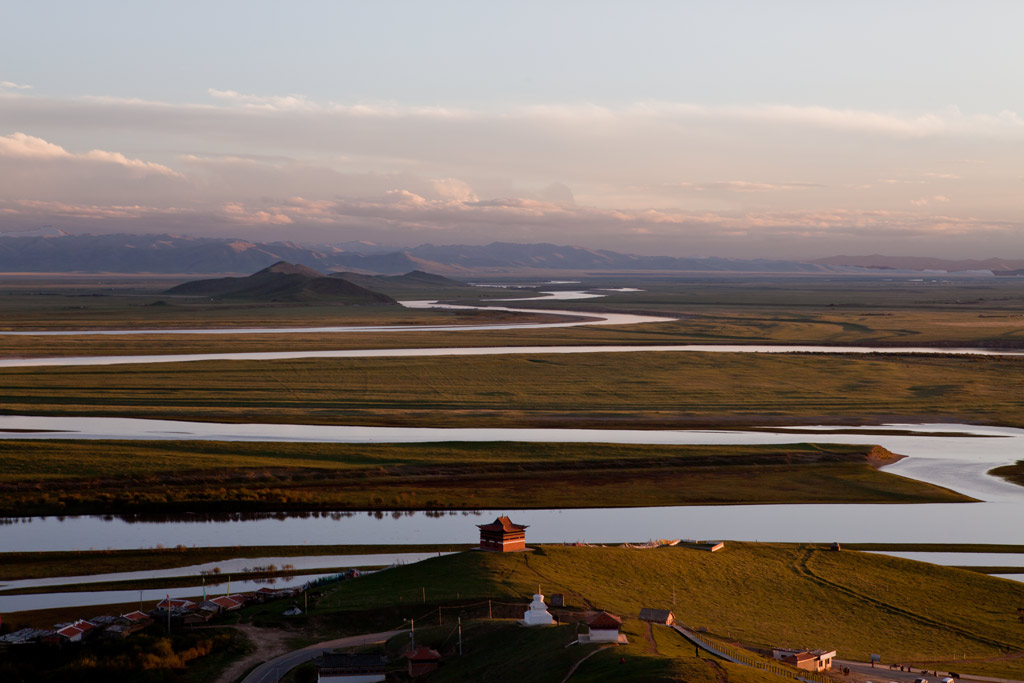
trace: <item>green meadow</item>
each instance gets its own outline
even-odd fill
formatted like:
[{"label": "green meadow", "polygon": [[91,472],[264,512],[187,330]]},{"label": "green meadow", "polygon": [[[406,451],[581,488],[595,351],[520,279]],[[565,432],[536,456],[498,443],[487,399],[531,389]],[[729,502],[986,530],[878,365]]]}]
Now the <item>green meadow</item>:
[{"label": "green meadow", "polygon": [[226,361],[169,364],[1,369],[0,402],[9,414],[126,416],[206,421],[353,424],[405,426],[532,426],[664,428],[707,425],[742,426],[819,423],[864,424],[887,422],[965,422],[1024,427],[1024,358],[1007,357],[793,354],[633,353],[560,355],[526,354],[487,356]]}]

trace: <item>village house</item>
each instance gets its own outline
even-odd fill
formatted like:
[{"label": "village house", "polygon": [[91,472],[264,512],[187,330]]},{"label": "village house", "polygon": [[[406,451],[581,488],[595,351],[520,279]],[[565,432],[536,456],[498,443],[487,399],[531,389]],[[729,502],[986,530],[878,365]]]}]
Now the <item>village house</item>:
[{"label": "village house", "polygon": [[413,677],[429,674],[438,668],[440,662],[441,656],[437,651],[427,647],[422,646],[405,653],[408,663],[408,676]]},{"label": "village house", "polygon": [[827,651],[819,649],[813,650],[804,650],[776,648],[772,650],[772,657],[802,670],[817,672],[831,669],[832,661],[836,655],[836,651]]},{"label": "village house", "polygon": [[385,681],[389,661],[386,656],[367,654],[333,654],[324,652],[318,660],[317,669],[317,683],[375,683]]},{"label": "village house", "polygon": [[622,622],[621,618],[605,611],[603,611],[591,617],[586,621],[590,632],[579,637],[579,643],[610,643],[623,644],[627,642],[625,635],[620,633]]},{"label": "village house", "polygon": [[264,602],[279,599],[295,596],[300,591],[295,588],[278,588],[262,587],[256,591],[257,598]]},{"label": "village house", "polygon": [[84,620],[78,620],[70,624],[56,625],[56,632],[63,642],[68,642],[72,643],[79,642],[86,640],[99,633],[96,626],[88,621]]},{"label": "village house", "polygon": [[233,611],[241,608],[245,604],[241,596],[221,596],[207,600],[204,604],[210,604],[216,606],[216,612],[225,611]]},{"label": "village house", "polygon": [[11,646],[29,645],[43,641],[44,638],[56,639],[57,637],[53,630],[44,630],[32,628],[24,628],[0,637],[0,652],[4,652]]},{"label": "village house", "polygon": [[149,624],[153,623],[153,619],[144,613],[136,611],[118,617],[109,625],[103,630],[102,637],[109,639],[124,639],[146,628]]},{"label": "village house", "polygon": [[186,615],[200,608],[195,602],[187,599],[174,599],[166,598],[158,602],[154,610],[148,614],[155,619],[162,621],[167,619],[169,612],[172,619],[182,619]]},{"label": "village house", "polygon": [[642,608],[639,615],[639,620],[670,626],[675,622],[674,613],[670,610],[666,610],[650,608]]},{"label": "village house", "polygon": [[480,549],[495,552],[504,552],[521,551],[526,549],[525,540],[525,530],[528,526],[515,524],[506,516],[500,516],[493,523],[482,525],[477,525],[480,530]]}]

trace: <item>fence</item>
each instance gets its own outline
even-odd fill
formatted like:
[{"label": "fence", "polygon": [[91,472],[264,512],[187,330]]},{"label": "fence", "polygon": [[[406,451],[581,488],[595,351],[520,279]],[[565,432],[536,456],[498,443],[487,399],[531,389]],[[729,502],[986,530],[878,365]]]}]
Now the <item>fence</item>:
[{"label": "fence", "polygon": [[728,644],[706,635],[692,630],[679,628],[679,631],[689,638],[697,640],[709,647],[744,665],[748,666],[777,675],[806,683],[835,683],[835,679],[821,673],[805,671],[796,671],[791,668],[766,659],[744,649]]}]

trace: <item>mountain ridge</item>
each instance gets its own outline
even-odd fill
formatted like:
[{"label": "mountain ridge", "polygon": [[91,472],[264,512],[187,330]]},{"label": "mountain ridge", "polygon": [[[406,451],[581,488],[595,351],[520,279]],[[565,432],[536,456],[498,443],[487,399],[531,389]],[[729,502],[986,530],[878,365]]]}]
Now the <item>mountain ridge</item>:
[{"label": "mountain ridge", "polygon": [[63,234],[59,229],[50,227],[0,234],[0,272],[192,273],[199,274],[251,273],[283,260],[321,272],[347,271],[365,274],[400,275],[414,270],[455,278],[527,271],[662,271],[722,273],[869,273],[884,270],[946,270],[950,272],[985,269],[1005,276],[1024,272],[1024,260],[996,259],[955,261],[923,257],[837,256],[811,260],[739,259],[708,257],[648,256],[575,246],[540,243],[526,244],[496,241],[485,245],[438,245],[426,243],[414,247],[392,248],[366,242],[347,242],[336,245],[305,245],[290,241],[262,242],[230,238],[214,238],[167,234]]}]

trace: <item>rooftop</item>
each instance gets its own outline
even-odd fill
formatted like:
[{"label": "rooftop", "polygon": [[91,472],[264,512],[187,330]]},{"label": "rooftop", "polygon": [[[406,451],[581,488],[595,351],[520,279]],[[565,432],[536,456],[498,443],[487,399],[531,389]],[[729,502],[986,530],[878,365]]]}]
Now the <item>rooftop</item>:
[{"label": "rooftop", "polygon": [[619,617],[605,611],[602,611],[587,621],[589,627],[593,629],[620,629],[623,620]]},{"label": "rooftop", "polygon": [[481,530],[492,531],[501,531],[506,532],[521,531],[526,529],[529,525],[521,525],[513,523],[507,516],[499,516],[495,521],[489,524],[481,525],[477,525]]}]

